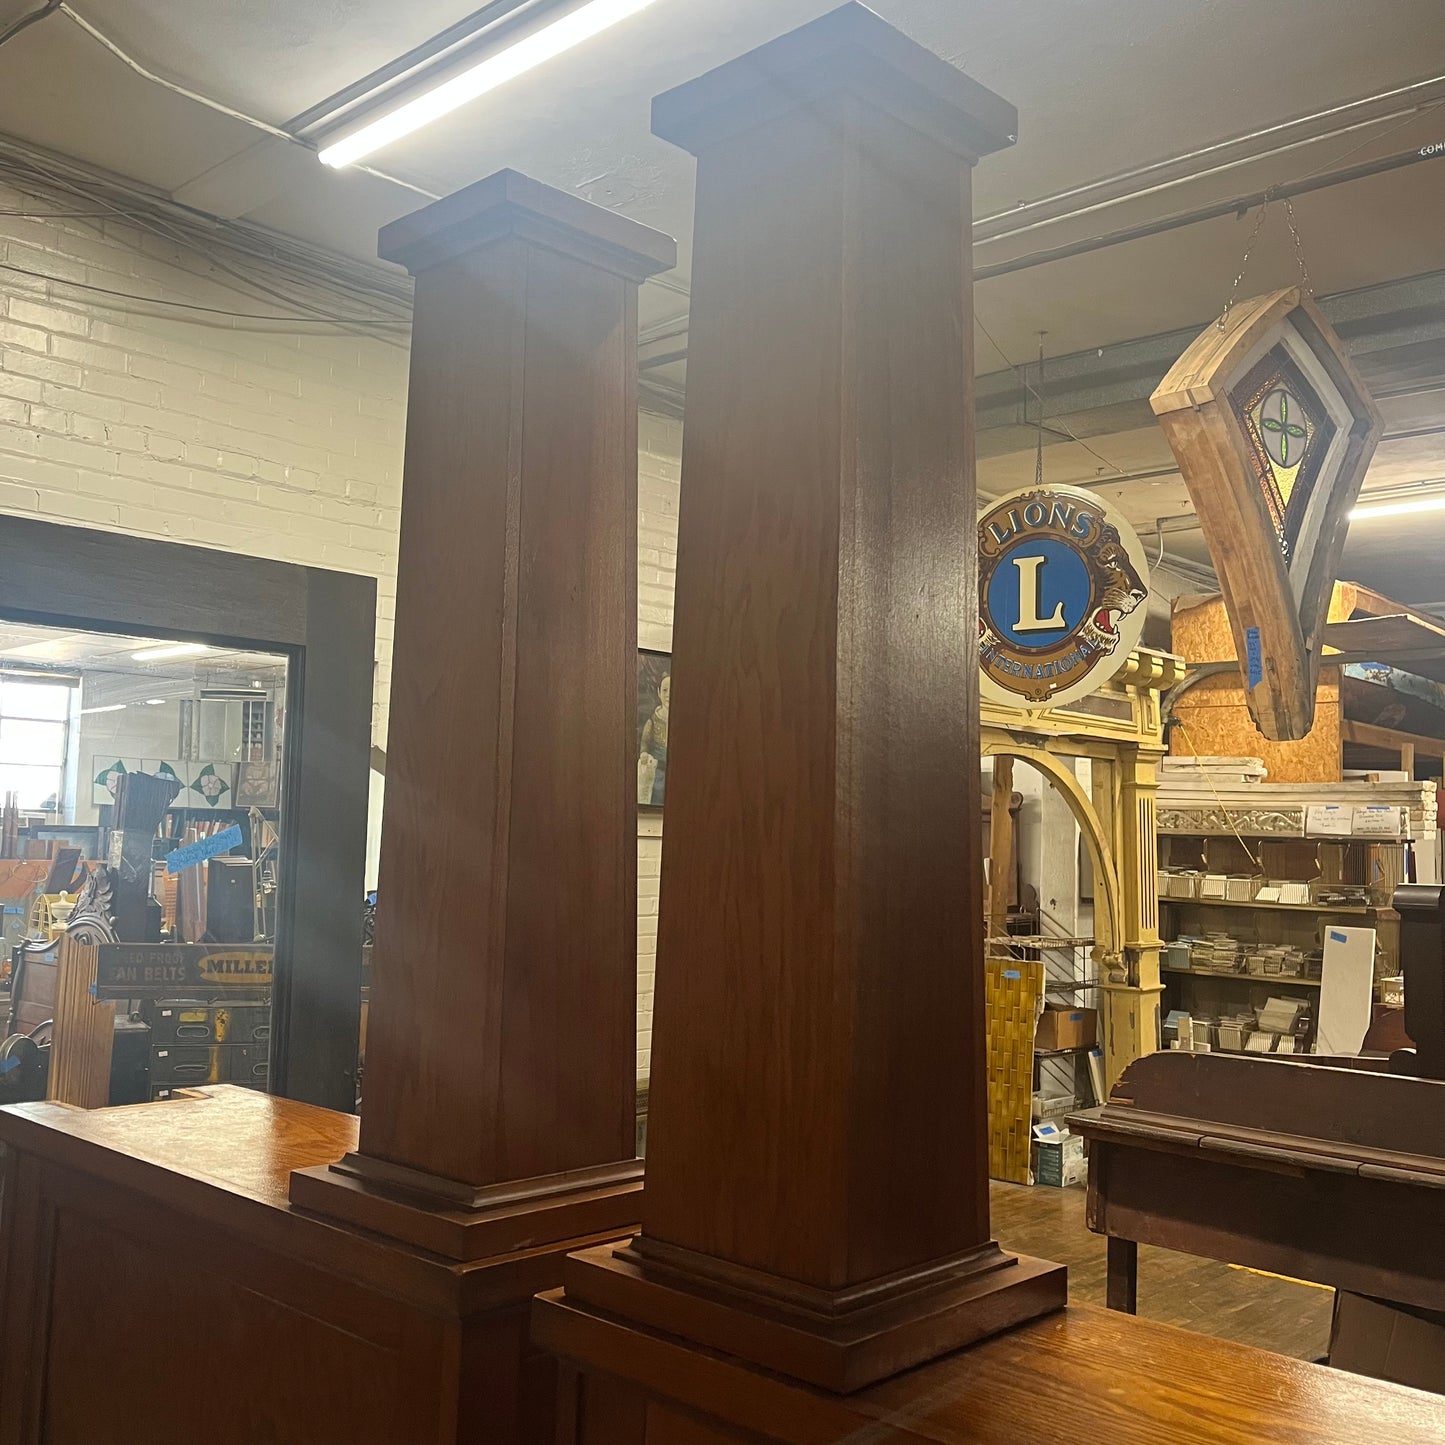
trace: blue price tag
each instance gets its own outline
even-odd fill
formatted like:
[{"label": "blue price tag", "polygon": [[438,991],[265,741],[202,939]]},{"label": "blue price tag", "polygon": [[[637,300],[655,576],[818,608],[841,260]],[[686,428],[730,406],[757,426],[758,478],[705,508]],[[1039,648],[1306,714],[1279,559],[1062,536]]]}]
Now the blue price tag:
[{"label": "blue price tag", "polygon": [[1248,688],[1253,689],[1263,680],[1263,665],[1261,636],[1258,628],[1252,627],[1246,630],[1247,670]]},{"label": "blue price tag", "polygon": [[232,825],[221,832],[192,844],[171,851],[166,857],[166,870],[169,875],[173,875],[210,858],[226,853],[243,842],[243,833],[239,825]]}]

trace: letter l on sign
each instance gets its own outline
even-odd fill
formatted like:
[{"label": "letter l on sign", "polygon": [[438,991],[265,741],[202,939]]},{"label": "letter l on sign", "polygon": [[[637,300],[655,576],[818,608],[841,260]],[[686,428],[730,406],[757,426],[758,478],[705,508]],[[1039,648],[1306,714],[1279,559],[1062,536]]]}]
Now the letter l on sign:
[{"label": "letter l on sign", "polygon": [[1042,556],[1025,556],[1011,559],[1019,574],[1019,618],[1013,630],[1017,633],[1022,633],[1066,630],[1063,601],[1057,603],[1052,613],[1046,618],[1039,617],[1039,610],[1042,605],[1042,569],[1047,559]]}]

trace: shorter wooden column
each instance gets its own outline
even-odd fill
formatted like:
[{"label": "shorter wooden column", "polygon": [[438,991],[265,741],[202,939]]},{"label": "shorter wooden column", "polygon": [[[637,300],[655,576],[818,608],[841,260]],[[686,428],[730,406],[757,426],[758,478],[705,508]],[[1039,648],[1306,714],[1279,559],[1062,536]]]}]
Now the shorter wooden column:
[{"label": "shorter wooden column", "polygon": [[417,275],[377,938],[360,1143],[343,1161],[293,1177],[292,1201],[464,1261],[630,1225],[637,1217],[641,1162],[635,1158],[635,788],[629,762],[635,752],[636,292],[641,279],[673,263],[675,243],[655,231],[512,172],[502,172],[385,229],[380,250]]},{"label": "shorter wooden column", "polygon": [[636,805],[635,800],[637,285],[675,261],[673,240],[618,215],[506,171],[386,228],[380,249],[416,276],[387,783],[369,1033],[359,1144],[340,1160],[291,1173],[291,1203],[393,1245],[399,1262],[420,1253],[443,1267],[453,1293],[445,1314],[461,1328],[439,1407],[454,1412],[457,1439],[505,1444],[550,1436],[551,1364],[525,1346],[528,1299],[558,1278],[567,1251],[628,1233],[640,1218],[642,1163],[635,1156]]}]

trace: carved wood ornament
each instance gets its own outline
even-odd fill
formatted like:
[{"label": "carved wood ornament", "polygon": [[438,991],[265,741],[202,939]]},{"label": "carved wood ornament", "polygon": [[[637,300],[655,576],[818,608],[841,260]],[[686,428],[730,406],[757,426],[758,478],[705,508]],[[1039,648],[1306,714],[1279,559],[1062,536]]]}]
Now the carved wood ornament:
[{"label": "carved wood ornament", "polygon": [[1300,740],[1312,727],[1322,630],[1348,526],[1348,518],[1383,428],[1383,421],[1336,332],[1302,289],[1295,286],[1233,306],[1223,323],[1212,323],[1175,364],[1151,398],[1199,517],[1228,611],[1252,718],[1267,739]]}]

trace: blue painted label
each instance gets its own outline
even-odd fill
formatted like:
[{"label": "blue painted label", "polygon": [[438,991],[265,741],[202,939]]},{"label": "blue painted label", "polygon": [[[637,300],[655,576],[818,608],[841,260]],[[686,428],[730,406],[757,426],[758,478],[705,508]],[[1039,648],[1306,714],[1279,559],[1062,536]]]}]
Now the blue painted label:
[{"label": "blue painted label", "polygon": [[1342,944],[1347,943],[1348,939],[1347,935],[1336,930],[1329,930],[1329,936],[1331,941]]},{"label": "blue painted label", "polygon": [[243,842],[243,833],[239,825],[232,825],[221,832],[192,844],[174,850],[166,857],[166,870],[169,875],[173,875],[210,858],[226,853]]},{"label": "blue painted label", "polygon": [[1263,680],[1263,668],[1261,634],[1258,628],[1246,628],[1247,672],[1248,688],[1253,689]]},{"label": "blue painted label", "polygon": [[1005,970],[1003,974],[1003,978],[1010,980],[1017,980],[1021,978],[1021,973],[1016,970]]}]

